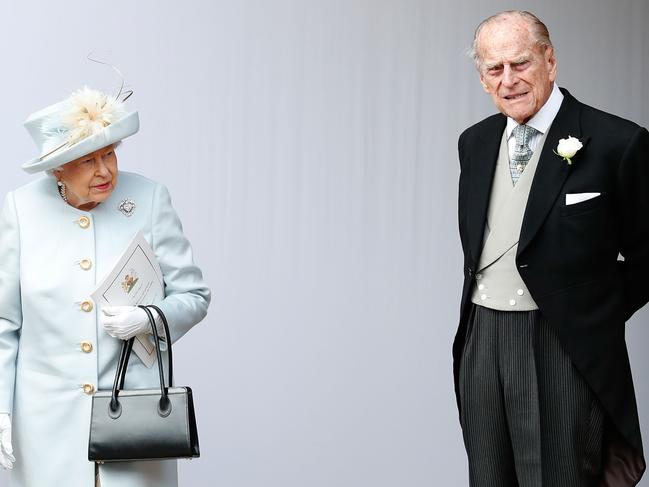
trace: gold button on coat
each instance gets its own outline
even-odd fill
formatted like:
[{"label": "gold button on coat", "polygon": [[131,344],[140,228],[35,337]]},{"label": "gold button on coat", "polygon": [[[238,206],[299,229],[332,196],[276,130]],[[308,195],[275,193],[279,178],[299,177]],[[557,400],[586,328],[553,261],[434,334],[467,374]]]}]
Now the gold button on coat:
[{"label": "gold button on coat", "polygon": [[93,304],[92,302],[88,300],[83,300],[85,301],[81,302],[80,307],[84,312],[91,312],[93,309]]},{"label": "gold button on coat", "polygon": [[92,261],[89,259],[82,259],[79,264],[82,270],[89,270],[92,266]]},{"label": "gold button on coat", "polygon": [[89,227],[90,225],[90,220],[89,218],[85,216],[81,216],[78,221],[79,226],[83,229],[85,229]]},{"label": "gold button on coat", "polygon": [[82,343],[81,341],[81,349],[84,353],[88,353],[92,352],[93,348],[93,346],[91,342],[87,341],[83,341]]},{"label": "gold button on coat", "polygon": [[93,394],[95,390],[94,386],[92,384],[88,383],[87,383],[83,385],[83,392],[89,395]]}]

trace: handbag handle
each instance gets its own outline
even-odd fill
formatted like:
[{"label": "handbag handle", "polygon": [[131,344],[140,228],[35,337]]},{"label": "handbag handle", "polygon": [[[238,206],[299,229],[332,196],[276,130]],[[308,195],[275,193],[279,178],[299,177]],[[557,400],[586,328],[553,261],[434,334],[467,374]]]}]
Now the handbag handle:
[{"label": "handbag handle", "polygon": [[167,345],[168,361],[168,380],[167,382],[169,387],[173,387],[173,365],[172,354],[171,337],[169,329],[168,323],[164,314],[158,306],[154,305],[148,305],[149,308],[153,308],[159,315],[163,324],[165,335],[162,339],[166,341]]},{"label": "handbag handle", "polygon": [[[118,360],[118,364],[112,389],[111,400],[109,404],[109,416],[115,419],[121,415],[121,406],[118,399],[119,391],[123,388],[128,364],[135,337],[123,342]],[[163,417],[168,416],[171,412],[171,402],[168,398],[168,389],[165,385],[162,358],[159,342],[160,340],[154,318],[147,306],[140,305],[138,306],[144,310],[148,317],[154,339],[157,358],[160,383],[161,396],[158,405],[158,414]],[[173,372],[170,334],[166,318],[160,309],[157,306],[151,305],[161,317],[164,327],[165,336],[167,343],[169,374],[169,384],[171,385],[172,374]]]},{"label": "handbag handle", "polygon": [[[173,368],[172,349],[170,339],[170,333],[168,323],[164,314],[158,306],[154,305],[149,305],[146,307],[155,309],[162,321],[165,334],[165,337],[159,338],[169,343],[167,350],[168,354],[168,374],[167,383],[169,387],[173,387]],[[131,342],[130,348],[125,352],[125,348],[123,345],[118,362],[118,372],[121,371],[124,366],[122,362],[125,360],[127,365],[130,355],[134,338],[127,340]],[[118,390],[123,390],[125,374],[119,373],[115,375],[117,380],[118,375],[121,379],[118,386]]]},{"label": "handbag handle", "polygon": [[[117,391],[123,388],[123,376],[121,372],[126,367],[124,363],[125,361],[127,362],[131,352],[134,341],[134,337],[128,340],[123,342],[118,360],[118,364],[114,380],[113,387],[113,391]],[[117,407],[116,398],[116,394],[113,394],[111,398],[111,407]],[[120,378],[122,379],[120,383]]]}]

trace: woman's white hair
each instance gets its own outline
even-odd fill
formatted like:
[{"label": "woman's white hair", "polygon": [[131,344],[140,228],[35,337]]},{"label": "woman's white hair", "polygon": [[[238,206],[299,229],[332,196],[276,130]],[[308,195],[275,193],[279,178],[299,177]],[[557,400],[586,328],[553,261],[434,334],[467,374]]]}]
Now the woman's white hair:
[{"label": "woman's white hair", "polygon": [[469,57],[473,59],[477,69],[480,70],[482,60],[478,44],[479,36],[482,30],[486,25],[505,20],[512,16],[518,16],[523,18],[528,24],[530,28],[530,32],[538,46],[542,48],[553,47],[547,27],[537,16],[528,11],[514,10],[509,10],[491,16],[481,22],[477,27],[475,31],[472,45],[468,52]]}]

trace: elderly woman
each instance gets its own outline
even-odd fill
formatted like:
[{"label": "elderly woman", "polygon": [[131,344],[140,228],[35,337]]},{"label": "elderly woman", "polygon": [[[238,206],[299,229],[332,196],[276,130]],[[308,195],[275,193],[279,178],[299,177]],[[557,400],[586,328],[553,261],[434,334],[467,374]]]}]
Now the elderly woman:
[{"label": "elderly woman", "polygon": [[[168,318],[172,343],[205,317],[211,295],[192,256],[192,251],[165,187],[139,175],[118,171],[115,144],[139,130],[138,112],[127,112],[123,101],[84,87],[66,100],[31,115],[24,123],[42,155],[22,166],[29,173],[43,172],[47,175],[7,194],[0,218],[0,421],[0,464],[11,471],[15,487],[144,487],[177,486],[176,461],[154,461],[96,465],[87,459],[91,403],[94,390],[111,388],[122,340],[151,331],[145,312],[139,308],[125,306],[100,311],[90,296],[104,275],[108,273],[137,232],[141,230],[157,256],[164,278],[165,297],[158,305]],[[133,356],[129,365],[126,388],[154,387],[158,384],[157,367],[149,368]]]}]

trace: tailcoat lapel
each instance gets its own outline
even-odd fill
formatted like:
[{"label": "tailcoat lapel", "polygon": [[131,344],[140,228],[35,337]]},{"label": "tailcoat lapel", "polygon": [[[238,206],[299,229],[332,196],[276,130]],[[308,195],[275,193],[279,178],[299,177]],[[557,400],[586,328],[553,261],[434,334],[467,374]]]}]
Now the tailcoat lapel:
[{"label": "tailcoat lapel", "polygon": [[481,142],[475,149],[471,157],[471,172],[469,184],[467,211],[467,228],[470,254],[473,266],[477,265],[482,248],[487,212],[496,164],[499,152],[503,132],[506,125],[506,117],[501,115],[489,119],[487,124],[479,135]]},{"label": "tailcoat lapel", "polygon": [[559,156],[555,152],[560,139],[572,136],[582,140],[585,145],[581,132],[580,115],[581,110],[579,104],[566,90],[562,89],[564,97],[561,107],[550,128],[542,150],[530,192],[523,221],[517,254],[520,255],[530,243],[542,225],[546,217],[552,208],[571,170],[571,166]]}]

